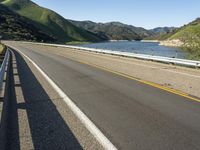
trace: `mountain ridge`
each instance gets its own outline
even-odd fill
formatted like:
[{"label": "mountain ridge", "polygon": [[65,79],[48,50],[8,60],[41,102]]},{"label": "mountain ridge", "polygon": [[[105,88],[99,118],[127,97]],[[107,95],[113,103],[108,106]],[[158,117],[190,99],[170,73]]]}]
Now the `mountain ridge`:
[{"label": "mountain ridge", "polygon": [[141,27],[137,27],[130,25],[125,24],[117,21],[105,23],[98,23],[90,21],[82,21],[68,20],[72,23],[78,27],[82,28],[89,31],[96,33],[98,35],[105,37],[110,40],[140,40],[146,37],[155,35],[154,34],[154,32],[147,30]]},{"label": "mountain ridge", "polygon": [[174,29],[175,31],[176,27],[170,27],[164,26],[166,27],[157,27],[149,30],[152,31],[158,34],[159,35],[160,34],[164,34],[173,32]]}]

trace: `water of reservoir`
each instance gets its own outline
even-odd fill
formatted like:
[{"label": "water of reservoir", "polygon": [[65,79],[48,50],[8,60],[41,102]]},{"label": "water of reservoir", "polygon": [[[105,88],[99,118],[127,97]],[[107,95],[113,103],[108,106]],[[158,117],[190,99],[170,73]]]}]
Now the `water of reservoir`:
[{"label": "water of reservoir", "polygon": [[150,42],[132,41],[115,41],[113,42],[96,43],[90,44],[85,44],[80,46],[91,48],[102,49],[103,49],[115,51],[129,52],[132,53],[141,54],[145,54],[157,56],[161,56],[175,58],[186,58],[187,56],[187,54],[183,51],[181,49],[169,47],[164,46],[160,46],[158,42]]}]

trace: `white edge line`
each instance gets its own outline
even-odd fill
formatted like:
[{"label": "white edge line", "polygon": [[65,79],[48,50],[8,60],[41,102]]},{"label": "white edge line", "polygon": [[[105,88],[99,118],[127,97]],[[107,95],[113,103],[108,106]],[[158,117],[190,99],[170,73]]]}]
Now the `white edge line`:
[{"label": "white edge line", "polygon": [[70,108],[73,112],[80,120],[85,126],[89,131],[98,141],[103,147],[104,148],[108,150],[117,150],[117,149],[110,141],[96,126],[86,115],[82,112],[70,98],[59,88],[53,80],[49,77],[48,76],[37,64],[22,52],[18,49],[9,45],[11,47],[16,50],[20,53],[32,63],[36,68],[45,78],[54,89],[59,95],[63,100]]}]

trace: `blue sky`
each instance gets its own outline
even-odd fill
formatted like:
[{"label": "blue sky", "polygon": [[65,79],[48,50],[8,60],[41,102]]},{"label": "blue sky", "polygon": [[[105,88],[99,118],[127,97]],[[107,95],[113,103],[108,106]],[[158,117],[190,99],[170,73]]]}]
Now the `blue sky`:
[{"label": "blue sky", "polygon": [[97,22],[102,22],[119,21],[128,24],[136,26],[140,26],[149,29],[160,26],[174,26],[178,27],[188,23],[193,20],[200,16],[200,0],[57,0],[32,0],[40,5],[51,9],[57,12],[67,19],[81,20],[89,20]]}]

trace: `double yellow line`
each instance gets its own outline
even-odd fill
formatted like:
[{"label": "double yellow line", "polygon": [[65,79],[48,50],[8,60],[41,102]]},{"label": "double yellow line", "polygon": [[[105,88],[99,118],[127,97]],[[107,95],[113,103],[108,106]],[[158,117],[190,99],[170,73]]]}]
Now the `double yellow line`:
[{"label": "double yellow line", "polygon": [[[190,100],[197,101],[195,102],[200,102],[200,99],[193,97],[186,93],[176,90],[170,88],[165,86],[163,86],[159,84],[154,83],[149,81],[147,81],[133,77],[119,72],[111,70],[107,68],[93,64],[89,63],[85,61],[81,61],[76,59],[74,59],[67,57],[69,59],[73,61],[75,61],[82,64],[86,64],[86,65],[94,67],[108,72],[124,77],[129,79],[134,80],[147,85],[163,90],[177,95],[184,97]],[[64,57],[66,57],[65,55]]]}]

